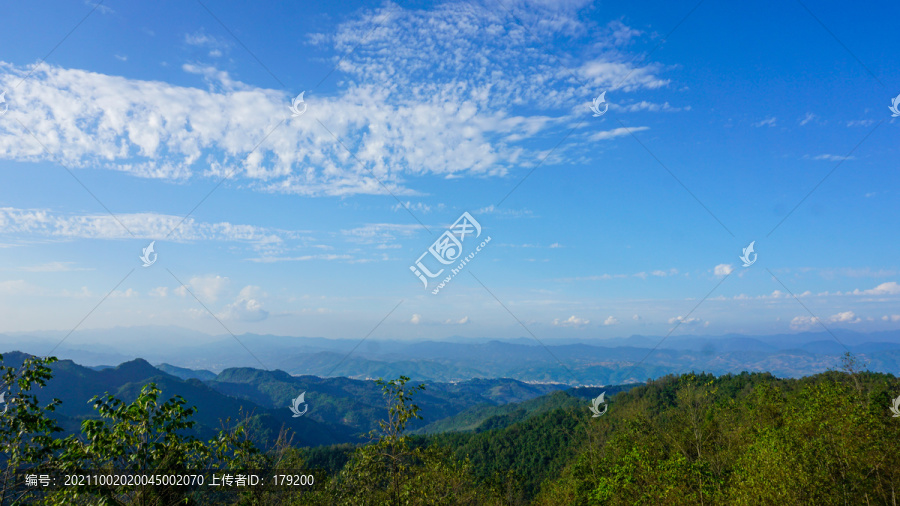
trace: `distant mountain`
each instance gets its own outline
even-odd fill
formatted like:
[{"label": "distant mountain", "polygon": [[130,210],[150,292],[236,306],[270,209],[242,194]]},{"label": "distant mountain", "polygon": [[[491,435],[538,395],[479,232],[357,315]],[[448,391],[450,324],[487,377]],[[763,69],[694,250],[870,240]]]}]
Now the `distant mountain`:
[{"label": "distant mountain", "polygon": [[[858,333],[842,330],[761,336],[731,334],[720,336],[674,335],[669,337],[636,335],[628,337],[576,342],[549,338],[544,340],[545,348],[529,338],[499,340],[484,338],[470,340],[455,335],[444,341],[352,340],[248,334],[237,336],[212,336],[174,327],[137,327],[74,332],[54,353],[58,356],[91,366],[125,362],[139,355],[177,377],[211,380],[210,374],[232,368],[249,367],[283,371],[296,376],[325,376],[367,379],[405,375],[419,381],[456,382],[479,378],[505,377],[527,382],[578,384],[619,384],[641,382],[649,378],[692,371],[706,371],[718,374],[746,371],[768,371],[779,377],[802,377],[839,367],[841,355],[848,350],[859,356],[871,370],[900,374],[900,331]],[[15,333],[0,336],[0,346],[43,354],[60,342],[57,333]],[[250,347],[251,355],[240,343]],[[205,372],[192,373],[183,369]]]},{"label": "distant mountain", "polygon": [[[378,422],[385,417],[387,404],[380,387],[373,382],[343,378],[295,377],[284,372],[247,368],[231,368],[205,381],[195,376],[208,376],[209,371],[194,371],[162,364],[185,378],[163,371],[140,358],[98,370],[79,365],[70,360],[61,360],[52,365],[53,377],[45,387],[35,392],[42,404],[58,397],[62,402],[54,414],[67,432],[77,432],[83,420],[97,416],[89,401],[92,397],[111,394],[127,402],[134,401],[143,386],[155,382],[162,392],[162,402],[175,395],[183,397],[190,406],[196,406],[197,433],[204,439],[212,437],[229,418],[232,422],[245,421],[252,425],[260,442],[271,442],[283,427],[294,432],[294,445],[305,446],[361,442],[365,434],[378,427]],[[563,388],[563,385],[529,384],[510,379],[478,379],[457,383],[426,382],[426,391],[417,394],[416,402],[427,420],[433,421],[449,417],[478,404],[498,405],[529,400]],[[288,407],[300,393],[304,393],[308,410],[304,416],[294,418]],[[3,353],[3,366],[20,367],[28,355],[20,352]],[[425,422],[417,421],[410,428],[421,426]]]},{"label": "distant mountain", "polygon": [[[263,406],[276,408],[290,405],[291,399],[303,392],[310,407],[308,415],[311,419],[327,423],[340,423],[352,427],[360,435],[376,429],[385,412],[386,402],[379,387],[371,381],[363,381],[344,378],[322,378],[314,376],[292,376],[282,371],[265,371],[248,368],[237,368],[224,371],[207,384],[219,392],[232,397],[251,400]],[[565,387],[561,385],[529,384],[510,379],[475,379],[464,382],[454,383],[425,382],[425,390],[416,395],[416,402],[421,409],[420,414],[427,420],[433,421],[449,417],[478,404],[499,405],[531,399]],[[412,430],[426,422],[416,421],[409,424]]]},{"label": "distant mountain", "polygon": [[[191,405],[198,408],[194,420],[199,423],[196,431],[201,438],[212,437],[227,419],[238,422],[246,415],[250,418],[261,439],[272,440],[283,426],[295,433],[295,443],[299,446],[329,444],[358,441],[352,428],[342,425],[330,425],[305,417],[292,418],[288,410],[266,408],[252,402],[227,396],[196,379],[183,380],[153,367],[143,359],[136,359],[112,368],[96,371],[64,359],[52,365],[53,377],[45,387],[34,392],[42,404],[56,397],[62,401],[55,414],[61,425],[70,432],[79,430],[80,423],[83,419],[96,417],[96,412],[88,402],[92,397],[111,394],[127,402],[134,401],[144,385],[153,382],[161,389],[162,401],[179,394]],[[20,367],[28,355],[18,352],[3,353],[3,366]]]},{"label": "distant mountain", "polygon": [[481,432],[504,428],[556,409],[572,408],[587,409],[588,401],[604,391],[609,399],[617,393],[629,390],[641,384],[631,384],[601,387],[585,387],[555,391],[540,397],[516,403],[497,405],[481,404],[467,409],[455,415],[428,424],[413,432],[421,435],[451,432]]},{"label": "distant mountain", "polygon": [[183,379],[198,379],[204,381],[212,380],[217,376],[216,373],[206,370],[197,370],[174,366],[166,363],[162,363],[155,366],[158,369],[173,376]]}]

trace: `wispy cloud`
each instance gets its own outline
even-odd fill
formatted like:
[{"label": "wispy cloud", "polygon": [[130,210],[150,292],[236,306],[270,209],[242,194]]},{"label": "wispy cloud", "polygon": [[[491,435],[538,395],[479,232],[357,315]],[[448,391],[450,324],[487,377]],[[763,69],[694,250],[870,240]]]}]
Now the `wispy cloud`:
[{"label": "wispy cloud", "polygon": [[637,277],[642,279],[646,279],[650,276],[659,277],[676,276],[679,272],[675,267],[668,270],[662,270],[658,269],[650,272],[650,273],[643,271],[631,274],[610,274],[606,273],[598,275],[594,275],[568,278],[559,278],[555,280],[561,282],[586,281],[601,281],[615,279],[623,279],[631,277]]},{"label": "wispy cloud", "polygon": [[577,317],[573,315],[568,318],[564,320],[556,319],[552,321],[553,326],[570,327],[581,327],[585,326],[590,323],[590,320],[585,319]]},{"label": "wispy cloud", "polygon": [[533,217],[533,212],[526,209],[515,209],[499,208],[494,205],[489,205],[479,209],[474,212],[475,215],[486,214],[515,217]]},{"label": "wispy cloud", "polygon": [[209,51],[208,55],[215,58],[220,57],[231,47],[231,43],[227,40],[209,35],[204,32],[200,31],[198,32],[185,34],[184,40],[186,44],[193,46],[202,47]]},{"label": "wispy cloud", "polygon": [[168,237],[173,241],[236,241],[248,243],[258,252],[272,254],[281,251],[285,238],[296,238],[302,236],[299,231],[274,230],[248,225],[233,224],[228,222],[204,223],[190,218],[182,222],[183,217],[153,213],[120,214],[113,217],[109,215],[60,215],[46,210],[3,207],[0,211],[0,234],[24,234],[65,239],[85,238],[90,239],[122,239],[135,237],[149,239],[159,239],[167,236],[177,225],[182,224]]},{"label": "wispy cloud", "polygon": [[690,106],[680,107],[673,107],[667,101],[661,104],[644,101],[634,103],[625,105],[618,105],[613,108],[620,109],[627,112],[650,111],[648,112],[672,112],[687,111],[692,108]]},{"label": "wispy cloud", "polygon": [[[121,171],[138,177],[185,181],[195,177],[220,178],[227,175],[257,191],[316,196],[366,194],[418,195],[420,191],[407,185],[409,176],[468,177],[496,177],[534,165],[541,158],[528,141],[553,129],[563,130],[571,118],[571,104],[589,100],[596,89],[616,86],[624,93],[663,87],[670,81],[657,75],[665,69],[656,63],[633,66],[634,56],[623,47],[641,34],[618,21],[595,34],[601,54],[580,55],[561,70],[556,56],[534,50],[530,34],[503,12],[475,3],[450,3],[430,9],[378,8],[357,13],[320,41],[330,44],[339,72],[349,77],[333,95],[306,93],[309,109],[303,117],[291,118],[287,107],[292,97],[284,92],[241,83],[220,69],[194,64],[183,64],[182,70],[205,78],[209,90],[115,76],[43,64],[29,76],[29,84],[8,95],[11,117],[0,137],[0,158],[32,162],[57,157],[73,168],[93,167]],[[533,4],[511,7],[521,19],[535,20],[530,30],[548,38],[590,32],[595,28],[584,24],[574,5],[558,6]],[[220,51],[232,42],[203,32],[184,34],[185,45]],[[0,63],[0,88],[24,77],[31,69]],[[546,164],[564,161],[567,147],[563,145]],[[613,132],[594,134],[599,139],[623,135]],[[29,139],[29,130],[53,155]],[[64,103],[66,121],[56,120]],[[572,71],[586,87],[572,80]]]},{"label": "wispy cloud", "polygon": [[221,293],[228,287],[230,281],[229,278],[217,275],[194,276],[184,285],[180,285],[172,291],[176,294],[183,297],[190,297],[188,290],[204,302],[216,302]]},{"label": "wispy cloud", "polygon": [[688,317],[678,316],[669,319],[667,323],[672,324],[680,323],[681,325],[692,326],[698,325],[705,322],[697,317]]},{"label": "wispy cloud", "polygon": [[811,157],[811,159],[816,160],[834,161],[851,160],[855,158],[852,156],[844,156],[829,154],[822,154]]},{"label": "wispy cloud", "polygon": [[74,262],[67,262],[55,261],[37,265],[19,267],[19,270],[29,272],[61,272],[82,271],[95,270],[91,268],[74,267]]},{"label": "wispy cloud", "polygon": [[597,132],[589,136],[589,141],[595,141],[611,139],[618,137],[625,136],[642,131],[649,130],[649,127],[641,126],[636,127],[621,127],[606,131]]}]

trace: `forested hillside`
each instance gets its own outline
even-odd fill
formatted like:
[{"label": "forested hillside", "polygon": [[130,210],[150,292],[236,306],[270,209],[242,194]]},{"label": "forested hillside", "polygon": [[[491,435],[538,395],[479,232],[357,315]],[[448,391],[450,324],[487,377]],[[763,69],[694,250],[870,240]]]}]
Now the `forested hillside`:
[{"label": "forested hillside", "polygon": [[[891,398],[900,395],[900,381],[890,375],[854,371],[852,362],[844,372],[831,372],[797,380],[778,379],[768,374],[742,374],[719,377],[703,374],[668,376],[614,395],[606,416],[591,418],[587,401],[574,402],[512,424],[502,423],[507,414],[488,419],[468,433],[448,433],[409,440],[412,447],[435,450],[444,447],[457,465],[463,465],[473,491],[487,490],[496,504],[622,504],[896,504],[900,490],[900,419],[890,413]],[[333,481],[335,488],[353,465],[353,461]],[[416,475],[411,470],[406,478],[412,488]],[[562,392],[547,397],[569,396]],[[321,450],[313,461],[321,461]]]},{"label": "forested hillside", "polygon": [[[6,384],[17,384],[0,431],[4,467],[0,501],[54,504],[220,504],[382,505],[389,504],[601,505],[662,504],[896,504],[900,481],[900,417],[892,417],[892,399],[900,394],[900,380],[891,375],[859,371],[854,359],[846,356],[843,369],[800,379],[779,379],[769,374],[747,373],[717,377],[705,373],[668,376],[638,386],[607,389],[608,411],[598,418],[590,415],[588,398],[600,390],[580,389],[552,393],[516,404],[460,411],[444,428],[452,431],[413,436],[409,425],[422,414],[417,402],[428,390],[428,385],[411,383],[407,377],[374,383],[383,393],[381,422],[366,445],[345,444],[326,447],[298,447],[286,431],[272,444],[257,446],[253,432],[260,428],[248,418],[227,424],[208,441],[193,435],[195,409],[178,396],[165,401],[154,384],[146,385],[131,403],[106,395],[94,400],[92,409],[99,416],[83,421],[80,432],[64,438],[52,415],[59,402],[41,405],[33,393],[48,388],[54,381],[51,360],[28,358],[20,369],[4,367]],[[206,469],[257,470],[314,474],[316,485],[288,490],[223,490],[169,487],[69,487],[53,490],[22,489],[15,472],[94,469],[174,472]]]}]

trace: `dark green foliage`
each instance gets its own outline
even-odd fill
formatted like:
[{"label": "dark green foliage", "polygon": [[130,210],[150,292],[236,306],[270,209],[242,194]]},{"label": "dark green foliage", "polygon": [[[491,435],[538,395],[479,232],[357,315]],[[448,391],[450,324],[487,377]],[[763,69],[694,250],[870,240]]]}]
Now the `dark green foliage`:
[{"label": "dark green foliage", "polygon": [[[88,504],[447,505],[630,505],[634,504],[791,505],[897,504],[900,487],[900,420],[887,409],[900,393],[900,381],[891,375],[859,371],[864,367],[848,354],[843,369],[795,380],[760,373],[731,375],[691,374],[664,377],[639,386],[573,389],[510,405],[470,408],[430,428],[449,428],[456,431],[413,436],[408,429],[423,415],[418,402],[427,396],[427,384],[410,386],[408,377],[372,383],[382,389],[381,419],[368,444],[298,449],[285,429],[272,434],[272,425],[246,412],[236,424],[228,421],[211,439],[198,438],[195,426],[198,409],[177,395],[162,403],[161,390],[152,382],[134,393],[135,382],[126,382],[116,395],[106,394],[91,401],[97,416],[83,420],[80,432],[62,439],[53,436],[61,430],[52,417],[58,399],[42,407],[35,392],[51,389],[54,359],[28,358],[2,368],[10,413],[0,418],[3,473],[0,503]],[[14,486],[13,472],[28,469],[64,469],[151,470],[162,472],[202,469],[322,470],[313,489],[273,491],[253,488],[237,492],[156,487],[107,488],[73,487],[39,494]],[[591,418],[588,399],[606,390],[610,409],[601,417]],[[138,362],[129,368],[104,369],[103,374],[126,376],[150,373]],[[517,383],[493,383],[490,396],[516,395]],[[234,370],[231,379],[253,380],[253,371]]]},{"label": "dark green foliage", "polygon": [[890,397],[900,395],[900,382],[893,376],[853,371],[831,372],[799,380],[783,380],[764,374],[669,376],[617,396],[608,415],[584,425],[586,439],[578,456],[572,460],[559,480],[545,484],[534,503],[547,505],[574,504],[893,504],[900,485],[900,452],[895,451],[900,435],[900,422],[889,413]]},{"label": "dark green foliage", "polygon": [[53,374],[49,366],[57,360],[51,357],[46,359],[30,357],[12,366],[6,365],[0,367],[0,376],[2,376],[2,388],[0,392],[4,397],[4,403],[1,407],[6,411],[0,416],[0,494],[0,504],[23,503],[32,500],[34,496],[31,491],[17,487],[15,472],[26,469],[44,468],[61,446],[61,441],[53,436],[62,430],[50,416],[60,402],[57,398],[42,407],[32,390],[36,388],[44,387]]},{"label": "dark green foliage", "polygon": [[408,423],[420,417],[418,405],[412,402],[413,396],[426,389],[424,384],[409,387],[405,384],[411,379],[402,375],[398,380],[384,381],[380,379],[375,383],[382,387],[383,393],[388,400],[388,417],[379,423],[379,430],[371,433],[372,443],[356,449],[346,465],[329,484],[306,498],[306,504],[402,505],[478,505],[495,503],[492,494],[472,480],[468,461],[457,462],[446,449],[434,445],[427,447],[412,445],[407,430]]},{"label": "dark green foliage", "polygon": [[[305,390],[311,411],[303,418],[324,424],[337,435],[347,434],[342,442],[361,442],[360,437],[377,428],[383,409],[382,391],[374,382],[339,378],[320,378],[312,376],[290,376],[281,371],[263,371],[247,368],[234,368],[223,371],[215,380],[206,383],[218,392],[266,407],[283,407],[289,405],[292,398]],[[452,417],[476,406],[495,407],[539,397],[547,393],[565,388],[561,385],[526,384],[515,380],[501,379],[477,379],[456,383],[424,383],[428,389],[420,393],[417,400],[423,420],[416,419],[410,420],[410,429],[418,433],[428,423]]]},{"label": "dark green foliage", "polygon": [[[476,434],[446,433],[429,438],[430,444],[452,448],[457,459],[461,460],[467,458],[471,461],[472,472],[495,490],[508,494],[511,489],[516,491],[516,495],[525,498],[533,497],[543,480],[556,476],[572,456],[581,439],[576,433],[579,423],[578,414],[582,411],[572,408],[553,410],[506,427],[499,421],[495,423],[502,428],[491,430],[483,430]],[[489,420],[485,424],[491,425],[493,421]]]}]

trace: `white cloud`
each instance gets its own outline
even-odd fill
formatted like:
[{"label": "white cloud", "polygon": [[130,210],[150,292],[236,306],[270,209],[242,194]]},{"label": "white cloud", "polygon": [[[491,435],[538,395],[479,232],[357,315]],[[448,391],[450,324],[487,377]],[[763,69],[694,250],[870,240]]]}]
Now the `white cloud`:
[{"label": "white cloud", "polygon": [[559,281],[569,282],[574,281],[593,281],[614,279],[618,279],[627,278],[629,275],[621,274],[611,274],[603,273],[605,274],[570,278],[560,278]]},{"label": "white cloud", "polygon": [[[199,276],[191,278],[186,284],[192,293],[204,303],[216,301],[229,282],[229,278],[216,275],[209,275],[205,276]],[[184,285],[180,285],[174,291],[174,293],[183,297],[190,296]]]},{"label": "white cloud", "polygon": [[0,295],[12,295],[16,296],[23,295],[37,295],[45,292],[39,287],[23,280],[8,280],[6,281],[0,281]]},{"label": "white cloud", "polygon": [[603,325],[607,326],[611,325],[615,325],[620,323],[618,319],[617,319],[613,316],[609,316],[603,323]]},{"label": "white cloud", "polygon": [[590,320],[579,318],[573,315],[565,320],[555,319],[551,322],[555,326],[570,327],[582,327],[590,323]]},{"label": "white cloud", "polygon": [[[182,222],[184,217],[151,213],[118,214],[114,217],[107,214],[87,215],[61,215],[38,209],[23,209],[0,207],[0,233],[19,233],[60,238],[125,239],[139,238],[154,239],[167,236],[180,223],[179,228],[170,234],[170,241],[218,240],[246,242],[252,244],[257,251],[270,253],[278,251],[283,240],[281,236],[295,237],[298,232],[272,230],[246,225],[234,224],[226,222],[212,223],[202,223],[190,218]],[[58,262],[47,267],[58,266],[65,265]]]},{"label": "white cloud", "polygon": [[[93,298],[98,296],[84,286],[79,290],[74,291],[66,289],[48,289],[38,285],[33,284],[24,280],[9,280],[5,281],[0,281],[0,295],[7,295],[15,297],[32,296],[73,298],[78,299]],[[118,292],[115,296],[121,297],[127,292]],[[131,294],[127,293],[130,297]]]},{"label": "white cloud", "polygon": [[436,206],[431,206],[420,202],[414,203],[407,201],[401,204],[399,202],[390,208],[394,211],[399,211],[408,209],[414,212],[429,213],[433,210],[443,210],[445,206],[444,204],[439,204]]},{"label": "white cloud", "polygon": [[662,104],[647,102],[649,101],[641,101],[639,102],[615,107],[618,109],[620,108],[625,111],[630,112],[644,111],[657,112],[661,111],[666,112],[678,112],[684,110],[691,110],[690,105],[683,108],[673,107],[667,102]]},{"label": "white cloud", "polygon": [[415,224],[374,223],[351,229],[341,230],[341,234],[350,240],[360,244],[373,245],[382,244],[389,245],[393,244],[400,238],[407,238],[424,231],[421,225]]},{"label": "white cloud", "polygon": [[622,279],[630,277],[637,277],[643,279],[647,279],[651,275],[658,277],[672,276],[677,275],[679,271],[673,268],[668,271],[656,269],[649,274],[646,272],[638,272],[630,275],[624,274],[610,274],[606,273],[599,275],[595,275],[570,278],[558,278],[557,281],[565,282],[580,281],[594,281],[616,279]]},{"label": "white cloud", "polygon": [[444,323],[450,325],[463,325],[468,323],[469,322],[469,318],[470,317],[466,316],[457,320],[449,319],[445,320]]},{"label": "white cloud", "polygon": [[[463,102],[450,109],[436,98],[427,104],[398,98],[389,102],[389,91],[372,85],[347,90],[348,97],[318,97],[306,94],[309,110],[302,118],[285,119],[290,98],[277,91],[250,87],[234,81],[224,72],[188,65],[183,70],[202,75],[222,91],[208,91],[43,65],[28,81],[33,84],[8,97],[13,109],[9,113],[19,121],[6,124],[6,135],[0,135],[0,158],[30,161],[46,159],[48,155],[37,141],[25,142],[31,131],[51,153],[58,153],[62,162],[74,168],[96,167],[126,172],[138,177],[180,180],[200,176],[218,179],[230,175],[232,179],[246,178],[255,190],[306,195],[386,194],[385,186],[397,195],[417,193],[402,186],[403,173],[448,175],[504,175],[523,148],[508,146],[499,138],[518,133],[527,138],[544,129],[521,117],[508,117],[500,111],[484,111],[476,117],[477,106]],[[319,118],[338,139],[365,139],[354,150],[362,165],[349,156],[345,148],[317,123]],[[13,75],[0,76],[0,83],[24,76],[25,70],[14,69]],[[68,121],[53,120],[62,113]]]},{"label": "white cloud", "polygon": [[162,298],[167,297],[168,293],[168,287],[157,287],[152,289],[149,293],[149,296]]},{"label": "white cloud", "polygon": [[667,323],[672,324],[678,323],[686,325],[692,325],[700,323],[701,319],[694,317],[690,317],[686,318],[682,316],[678,316],[669,319]]},{"label": "white cloud", "polygon": [[[832,279],[836,276],[859,277],[870,277],[877,278],[892,277],[900,274],[900,270],[896,269],[881,269],[875,270],[869,267],[865,267],[863,268],[841,268],[837,269],[831,268],[819,270],[821,276],[826,279]],[[869,197],[871,194],[867,194]]]},{"label": "white cloud", "polygon": [[113,12],[113,9],[102,3],[98,0],[84,0],[84,4],[94,10],[103,14],[109,14]]},{"label": "white cloud", "polygon": [[790,328],[794,330],[808,330],[814,326],[818,323],[818,318],[814,317],[806,316],[798,316],[794,317],[790,323]]},{"label": "white cloud", "polygon": [[813,160],[817,160],[836,161],[851,160],[855,158],[852,156],[844,156],[829,154],[822,154],[812,157]]},{"label": "white cloud", "polygon": [[767,126],[772,127],[776,126],[777,118],[775,117],[767,117],[765,119],[753,124],[753,126],[758,127]]},{"label": "white cloud", "polygon": [[887,321],[897,322],[900,321],[900,314],[896,315],[886,315],[882,316],[882,320]]},{"label": "white cloud", "polygon": [[218,57],[222,56],[224,50],[228,49],[231,44],[226,40],[206,34],[203,32],[198,32],[191,34],[186,34],[184,41],[189,45],[206,48],[209,49],[209,56],[214,57]]},{"label": "white cloud", "polygon": [[597,132],[589,136],[589,141],[594,141],[605,140],[628,135],[649,129],[649,127],[640,126],[638,127],[621,127],[606,131]]},{"label": "white cloud", "polygon": [[492,214],[504,216],[519,217],[528,216],[530,217],[533,213],[529,210],[522,210],[498,208],[494,204],[480,208],[473,213],[474,215],[487,214]]},{"label": "white cloud", "polygon": [[656,89],[668,85],[670,81],[657,77],[657,73],[662,70],[661,65],[653,64],[639,68],[632,68],[629,64],[604,60],[594,60],[586,63],[576,70],[592,81],[594,89],[609,89],[613,86],[618,86],[625,91],[632,91],[639,88]]},{"label": "white cloud", "polygon": [[814,114],[809,112],[807,112],[802,120],[801,119],[799,123],[802,127],[811,121],[815,120],[818,117]]},{"label": "white cloud", "polygon": [[[480,3],[446,2],[428,10],[378,9],[368,12],[360,19],[344,23],[332,40],[339,53],[350,53],[341,69],[360,79],[374,79],[395,83],[395,87],[423,94],[447,94],[460,85],[459,76],[466,76],[467,94],[485,103],[530,103],[549,108],[555,102],[570,99],[578,92],[571,88],[558,89],[557,85],[572,79],[570,72],[561,68],[555,56],[543,51],[531,51],[534,37],[549,39],[589,34],[596,45],[605,49],[600,55],[580,59],[584,63],[568,67],[593,89],[656,89],[669,83],[656,75],[661,66],[656,63],[635,68],[620,48],[642,33],[616,21],[599,30],[583,21],[578,11],[586,2],[539,2],[507,3],[507,10]],[[521,21],[510,24],[508,9]],[[364,42],[368,51],[349,51]],[[441,62],[437,70],[428,62]],[[379,29],[369,33],[376,24]]]},{"label": "white cloud", "polygon": [[[475,3],[442,3],[431,9],[407,9],[394,5],[362,11],[317,40],[331,44],[341,77],[336,92],[306,92],[307,113],[292,119],[287,108],[293,94],[240,83],[220,69],[194,64],[183,65],[181,70],[205,78],[208,90],[42,64],[24,85],[8,95],[11,119],[0,136],[0,159],[35,162],[50,159],[42,146],[30,139],[29,131],[67,167],[118,170],[139,177],[183,181],[201,177],[216,180],[231,173],[231,183],[258,191],[308,195],[386,194],[413,195],[421,193],[406,183],[428,174],[444,178],[502,176],[513,170],[524,171],[542,159],[529,140],[566,130],[575,112],[564,105],[589,101],[596,89],[618,90],[620,94],[666,86],[669,81],[658,76],[665,68],[655,63],[633,65],[634,55],[623,47],[641,34],[618,21],[601,30],[582,20],[578,5],[535,2],[509,6],[530,29],[509,21],[508,12]],[[580,56],[570,72],[561,68],[555,56],[533,48],[532,33],[549,40],[589,33],[600,51]],[[202,32],[185,34],[184,43],[220,56],[230,42]],[[0,89],[22,78],[33,69],[0,63]],[[562,145],[545,164],[563,162],[572,148]],[[600,139],[622,134],[600,132]]]},{"label": "white cloud", "polygon": [[829,318],[831,322],[838,323],[858,323],[862,321],[853,311],[845,311],[833,315]]},{"label": "white cloud", "polygon": [[355,258],[351,255],[343,254],[316,254],[314,255],[288,256],[281,257],[277,256],[263,256],[263,257],[248,259],[251,261],[257,263],[295,262],[300,261],[308,261],[319,260],[330,261],[343,260],[352,262]]},{"label": "white cloud", "polygon": [[719,276],[726,276],[732,273],[734,269],[733,265],[729,264],[720,264],[715,266],[714,271],[714,275]]},{"label": "white cloud", "polygon": [[[65,262],[56,261],[32,266],[20,267],[18,270],[30,272],[60,272],[83,271],[92,270],[94,269],[71,267],[75,262]],[[0,222],[0,231],[2,231],[2,222]],[[2,209],[0,209],[0,214],[2,214]]]},{"label": "white cloud", "polygon": [[855,295],[896,295],[900,294],[900,284],[892,281],[879,284],[879,285],[872,289],[862,290],[857,289],[852,292]]},{"label": "white cloud", "polygon": [[258,286],[246,286],[240,291],[238,296],[235,301],[225,306],[222,312],[218,313],[218,317],[224,320],[230,320],[246,322],[256,322],[264,320],[268,318],[269,312],[263,309],[259,298],[266,296]]}]

